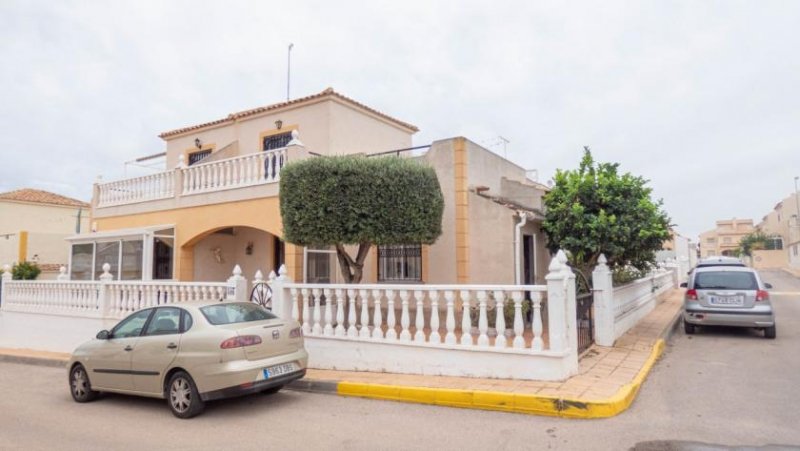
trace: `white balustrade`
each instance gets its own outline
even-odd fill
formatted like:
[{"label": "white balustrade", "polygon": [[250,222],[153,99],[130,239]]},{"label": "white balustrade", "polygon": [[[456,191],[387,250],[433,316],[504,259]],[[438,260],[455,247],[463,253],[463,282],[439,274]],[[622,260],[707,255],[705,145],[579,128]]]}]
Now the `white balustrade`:
[{"label": "white balustrade", "polygon": [[175,181],[175,171],[167,171],[145,176],[99,184],[98,203],[98,207],[104,207],[163,199],[172,197],[176,194],[174,189]]},{"label": "white balustrade", "polygon": [[286,148],[269,151],[254,153],[227,159],[193,165],[182,169],[183,177],[182,195],[187,195],[210,192],[276,182],[278,181],[281,168],[286,164],[288,154]]},{"label": "white balustrade", "polygon": [[[106,207],[171,198],[177,195],[190,195],[271,183],[279,181],[281,168],[288,162],[288,148],[283,148],[264,152],[258,152],[221,160],[197,164],[186,167],[180,166],[174,170],[133,178],[98,184],[97,207]],[[179,186],[175,187],[180,179]]]},{"label": "white balustrade", "polygon": [[227,284],[211,282],[107,281],[11,281],[4,283],[2,309],[14,311],[94,317],[121,318],[140,308],[198,300],[225,300]]},{"label": "white balustrade", "polygon": [[[301,318],[305,334],[323,338],[332,336],[357,341],[375,341],[383,343],[401,343],[420,346],[472,348],[498,352],[506,352],[514,349],[529,352],[546,352],[543,331],[542,309],[546,294],[546,287],[541,285],[521,286],[463,286],[390,285],[304,284],[290,282],[285,285],[286,293],[296,298],[294,303],[300,310],[295,316]],[[530,334],[526,341],[523,304],[532,315]],[[319,293],[325,298],[324,314],[319,313]],[[443,314],[446,332],[443,338],[440,332],[440,319]],[[492,328],[496,331],[495,343],[491,346],[489,333]],[[460,340],[456,326],[458,313],[461,313]],[[473,320],[477,325],[477,341],[472,336]],[[506,335],[513,332],[513,339],[510,344]],[[513,306],[508,309],[510,316],[505,317],[506,305]],[[507,332],[507,324],[513,324],[513,329]],[[398,332],[397,306],[400,311]],[[489,314],[493,308],[494,320]]]}]

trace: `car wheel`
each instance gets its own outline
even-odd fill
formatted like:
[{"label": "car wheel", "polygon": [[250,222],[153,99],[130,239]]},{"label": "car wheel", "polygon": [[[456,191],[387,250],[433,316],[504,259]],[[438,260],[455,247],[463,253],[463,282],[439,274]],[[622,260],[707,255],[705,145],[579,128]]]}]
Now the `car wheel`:
[{"label": "car wheel", "polygon": [[684,330],[686,334],[694,334],[696,331],[696,326],[687,322],[684,319]]},{"label": "car wheel", "polygon": [[71,395],[76,402],[82,403],[89,402],[97,398],[99,394],[98,392],[91,389],[91,385],[88,374],[82,365],[79,364],[74,366],[70,372],[69,380]]},{"label": "car wheel", "polygon": [[775,339],[776,337],[776,327],[774,324],[773,326],[765,328],[764,330],[764,334],[765,338],[771,339]]},{"label": "car wheel", "polygon": [[204,401],[200,398],[197,388],[191,377],[183,371],[178,371],[170,379],[167,388],[166,398],[171,411],[177,418],[187,419],[195,416],[201,413],[204,409],[205,405]]},{"label": "car wheel", "polygon": [[283,387],[283,385],[278,385],[280,386],[271,387],[261,392],[266,395],[271,395],[276,393],[280,391]]}]

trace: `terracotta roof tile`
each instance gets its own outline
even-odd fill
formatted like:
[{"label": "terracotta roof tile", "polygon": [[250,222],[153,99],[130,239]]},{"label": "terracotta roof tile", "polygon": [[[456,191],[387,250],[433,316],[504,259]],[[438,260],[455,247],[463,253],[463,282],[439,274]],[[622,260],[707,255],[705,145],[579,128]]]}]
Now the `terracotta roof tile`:
[{"label": "terracotta roof tile", "polygon": [[229,122],[266,112],[280,109],[297,104],[327,97],[335,97],[345,102],[358,107],[383,118],[389,121],[416,132],[418,128],[411,124],[399,120],[378,111],[354,100],[338,93],[331,88],[328,88],[319,93],[304,97],[270,105],[242,111],[230,114],[225,118],[164,132],[159,135],[162,139],[187,132],[225,123]]},{"label": "terracotta roof tile", "polygon": [[68,206],[90,208],[89,204],[85,202],[46,191],[26,188],[8,192],[0,193],[0,200],[9,200],[23,202],[38,203],[54,205]]}]

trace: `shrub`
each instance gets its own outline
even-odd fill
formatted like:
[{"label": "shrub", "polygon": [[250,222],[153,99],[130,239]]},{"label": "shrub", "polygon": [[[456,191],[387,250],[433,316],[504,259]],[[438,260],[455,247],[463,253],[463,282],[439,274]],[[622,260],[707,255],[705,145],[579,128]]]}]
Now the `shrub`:
[{"label": "shrub", "polygon": [[41,270],[36,263],[24,261],[14,265],[12,269],[12,278],[15,280],[34,280],[38,277],[41,272]]}]

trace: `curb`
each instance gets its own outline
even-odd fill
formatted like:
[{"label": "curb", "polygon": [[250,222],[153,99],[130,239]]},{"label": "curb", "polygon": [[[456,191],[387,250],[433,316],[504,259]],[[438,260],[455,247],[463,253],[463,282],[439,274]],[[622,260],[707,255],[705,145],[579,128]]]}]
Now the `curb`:
[{"label": "curb", "polygon": [[[656,341],[647,360],[632,382],[622,387],[613,397],[591,401],[512,393],[474,390],[441,389],[435,388],[361,383],[342,381],[300,380],[290,384],[286,387],[293,390],[319,393],[330,393],[346,396],[453,407],[499,411],[568,418],[581,418],[585,419],[613,417],[628,409],[636,397],[641,386],[651,370],[664,351],[666,340],[662,337]],[[678,321],[674,322],[664,334],[670,335]]]},{"label": "curb", "polygon": [[0,353],[0,362],[4,362],[42,366],[60,368],[66,368],[67,360],[35,357],[20,355],[12,355]]}]

